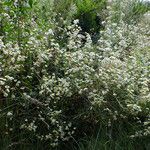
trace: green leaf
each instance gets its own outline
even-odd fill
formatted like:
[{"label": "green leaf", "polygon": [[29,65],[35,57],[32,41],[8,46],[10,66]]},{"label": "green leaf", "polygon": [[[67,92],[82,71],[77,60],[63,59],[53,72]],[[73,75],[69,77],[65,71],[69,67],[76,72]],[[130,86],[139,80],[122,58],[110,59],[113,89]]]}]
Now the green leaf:
[{"label": "green leaf", "polygon": [[33,4],[33,0],[29,0],[29,4],[32,9]]}]

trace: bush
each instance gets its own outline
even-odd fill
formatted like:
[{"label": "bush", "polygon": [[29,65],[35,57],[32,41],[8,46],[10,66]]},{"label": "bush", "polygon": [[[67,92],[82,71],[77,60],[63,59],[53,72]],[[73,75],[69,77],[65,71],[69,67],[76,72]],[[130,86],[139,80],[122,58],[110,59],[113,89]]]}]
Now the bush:
[{"label": "bush", "polygon": [[103,10],[106,8],[106,1],[104,0],[97,1],[89,0],[76,0],[77,13],[74,15],[76,20],[77,18],[79,21],[79,26],[80,26],[82,30],[82,34],[84,34],[86,32],[90,34],[92,38],[93,41],[96,41],[99,37],[99,33],[100,29],[103,29],[102,21],[104,20]]},{"label": "bush", "polygon": [[[123,131],[125,129],[129,138],[148,138],[150,134],[149,126],[150,106],[150,84],[149,80],[150,74],[150,63],[149,65],[150,56],[148,36],[148,27],[144,25],[144,22],[137,24],[127,24],[122,17],[118,22],[112,19],[118,12],[113,11],[112,7],[108,8],[109,12],[105,22],[105,29],[101,32],[101,36],[97,44],[93,44],[90,34],[86,33],[82,36],[81,32],[82,28],[78,26],[79,20],[74,20],[72,25],[68,25],[64,19],[64,27],[62,28],[53,21],[44,27],[41,27],[40,18],[36,20],[32,19],[39,13],[35,10],[31,16],[26,11],[32,12],[32,9],[23,4],[19,5],[29,8],[16,17],[18,10],[14,4],[2,2],[2,18],[5,24],[0,41],[0,115],[1,123],[0,128],[1,136],[8,136],[10,143],[7,147],[13,147],[17,143],[23,142],[32,143],[39,141],[44,145],[46,149],[58,146],[66,142],[79,139],[85,135],[91,136],[97,129],[101,125],[109,138],[115,139],[118,135],[115,133],[120,125]],[[58,42],[58,36],[65,36],[66,43],[60,44],[64,40]],[[60,35],[55,29],[65,30]],[[20,23],[17,28],[14,18]],[[6,20],[11,22],[11,25],[7,24]],[[123,12],[120,10],[121,15],[124,16]],[[19,29],[14,32],[15,28]]]}]

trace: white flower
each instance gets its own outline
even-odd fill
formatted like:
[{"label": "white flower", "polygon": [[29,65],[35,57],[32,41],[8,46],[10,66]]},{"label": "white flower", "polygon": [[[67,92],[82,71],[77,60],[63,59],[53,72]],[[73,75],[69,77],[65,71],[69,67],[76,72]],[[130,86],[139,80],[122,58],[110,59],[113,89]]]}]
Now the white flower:
[{"label": "white flower", "polygon": [[7,115],[9,117],[13,116],[13,113],[12,112],[8,112]]},{"label": "white flower", "polygon": [[51,29],[49,29],[47,33],[46,31],[46,35],[54,35],[53,30]]},{"label": "white flower", "polygon": [[77,19],[73,21],[74,24],[78,24],[79,22],[79,20]]}]

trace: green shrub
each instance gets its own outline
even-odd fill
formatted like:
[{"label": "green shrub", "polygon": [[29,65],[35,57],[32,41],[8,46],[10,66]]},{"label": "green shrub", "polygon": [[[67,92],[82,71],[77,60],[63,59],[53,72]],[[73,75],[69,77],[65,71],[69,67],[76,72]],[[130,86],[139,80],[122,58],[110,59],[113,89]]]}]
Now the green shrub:
[{"label": "green shrub", "polygon": [[[127,23],[129,24],[138,23],[141,19],[143,15],[144,14],[150,10],[150,7],[148,1],[147,3],[143,1],[137,0],[129,0],[131,1],[125,0],[114,0],[114,3],[112,3],[112,7],[115,12],[119,12],[114,14],[116,15],[113,16],[113,20],[118,21],[121,19],[122,19]],[[125,15],[123,16],[122,17],[122,12]]]},{"label": "green shrub", "polygon": [[104,0],[97,1],[89,0],[76,0],[77,14],[75,14],[75,18],[78,19],[79,19],[79,25],[81,28],[83,33],[86,32],[92,35],[97,34],[98,34],[101,28],[103,28],[102,23],[103,19],[104,19],[102,15],[102,11],[106,6],[106,1]]}]

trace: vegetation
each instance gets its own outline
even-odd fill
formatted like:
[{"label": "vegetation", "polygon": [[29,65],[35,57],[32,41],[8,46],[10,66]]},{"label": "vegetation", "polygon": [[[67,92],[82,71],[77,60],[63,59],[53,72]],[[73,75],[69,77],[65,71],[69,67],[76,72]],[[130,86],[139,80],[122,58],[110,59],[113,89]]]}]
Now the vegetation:
[{"label": "vegetation", "polygon": [[19,150],[80,150],[133,150],[135,149],[146,150],[150,149],[150,64],[149,27],[150,29],[149,10],[150,6],[148,2],[143,2],[136,0],[114,0],[110,2],[103,0],[2,0],[0,3],[0,100],[0,150],[6,150],[10,149]]}]

